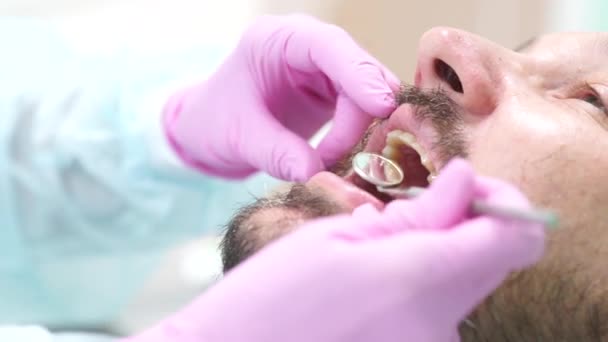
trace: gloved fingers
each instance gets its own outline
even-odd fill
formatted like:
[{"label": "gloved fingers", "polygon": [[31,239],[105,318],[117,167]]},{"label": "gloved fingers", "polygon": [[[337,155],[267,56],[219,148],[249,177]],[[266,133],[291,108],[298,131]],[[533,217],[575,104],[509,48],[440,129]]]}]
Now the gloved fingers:
[{"label": "gloved fingers", "polygon": [[520,221],[500,219],[483,216],[463,223],[449,231],[444,236],[447,242],[447,246],[457,254],[449,253],[457,261],[462,265],[462,269],[481,275],[496,270],[501,270],[509,271],[523,268],[531,265],[540,259],[544,250],[545,231],[541,224]]},{"label": "gloved fingers", "polygon": [[390,202],[385,208],[374,227],[376,237],[402,233],[414,229],[442,230],[450,228],[461,222],[467,217],[472,200],[475,194],[475,178],[472,168],[465,160],[455,159],[446,166],[441,174],[425,193],[418,198],[409,200],[401,199]]},{"label": "gloved fingers", "polygon": [[465,222],[449,230],[439,231],[425,231],[417,230],[373,240],[361,246],[366,249],[367,255],[375,255],[382,264],[390,266],[389,271],[398,274],[397,281],[406,285],[416,284],[422,288],[427,288],[429,296],[426,306],[435,306],[444,317],[433,317],[439,325],[456,325],[470,313],[474,307],[499,286],[509,273],[531,265],[539,260],[543,252],[544,240],[543,230],[538,225],[513,223],[486,217],[480,217]]},{"label": "gloved fingers", "polygon": [[455,330],[453,334],[449,340],[451,342],[460,342],[461,340],[460,335],[458,331],[458,327],[455,327]]},{"label": "gloved fingers", "polygon": [[350,99],[343,96],[339,96],[337,102],[335,114],[330,130],[320,143],[317,149],[326,166],[332,165],[342,158],[358,143],[374,119],[367,114],[353,102]]},{"label": "gloved fingers", "polygon": [[293,33],[288,40],[284,50],[285,59],[288,66],[299,71],[309,73],[322,73],[333,83],[337,90],[347,96],[365,112],[378,117],[387,117],[396,107],[394,94],[399,88],[400,83],[397,77],[359,46],[346,31],[336,26],[324,23],[306,16],[292,16],[288,17],[293,23]]},{"label": "gloved fingers", "polygon": [[445,167],[437,178],[420,197],[409,201],[404,200],[394,201],[386,206],[385,213],[389,222],[397,227],[440,230],[450,228],[456,224],[462,222],[469,214],[471,203],[475,195],[475,174],[469,163],[461,159],[454,159]]},{"label": "gloved fingers", "polygon": [[497,288],[509,273],[530,266],[541,259],[544,249],[544,230],[542,226],[537,224],[501,220],[487,217],[480,217],[464,223],[438,237],[439,246],[443,247],[436,251],[435,258],[436,266],[445,268],[444,278],[437,281],[450,282],[450,286],[447,295],[458,299],[464,315],[484,298]]},{"label": "gloved fingers", "polygon": [[379,213],[378,209],[372,204],[370,203],[366,203],[356,208],[353,211],[351,215],[356,219],[364,219],[371,216],[377,216]]},{"label": "gloved fingers", "polygon": [[351,215],[355,224],[350,225],[341,230],[340,237],[352,241],[362,241],[379,238],[392,234],[394,227],[383,223],[381,218],[383,214],[373,205],[369,203],[356,208]]},{"label": "gloved fingers", "polygon": [[512,206],[526,208],[530,206],[530,203],[523,193],[522,193],[513,185],[503,180],[486,177],[479,177],[476,181],[477,195],[487,202],[491,203],[495,203]]},{"label": "gloved fingers", "polygon": [[470,207],[475,195],[475,174],[473,168],[466,160],[457,158],[449,162],[438,177],[420,197],[414,200],[415,205],[423,211],[427,208],[432,208],[432,211],[425,211],[428,225],[427,228],[436,229],[443,229],[448,228],[460,222],[468,216],[470,211]]},{"label": "gloved fingers", "polygon": [[270,114],[268,113],[258,116],[265,122],[256,127],[244,128],[240,130],[242,136],[232,138],[239,141],[239,152],[247,162],[257,169],[264,171],[273,176],[284,180],[300,182],[307,180],[315,174],[325,169],[324,165],[319,154],[308,142],[286,128]]}]

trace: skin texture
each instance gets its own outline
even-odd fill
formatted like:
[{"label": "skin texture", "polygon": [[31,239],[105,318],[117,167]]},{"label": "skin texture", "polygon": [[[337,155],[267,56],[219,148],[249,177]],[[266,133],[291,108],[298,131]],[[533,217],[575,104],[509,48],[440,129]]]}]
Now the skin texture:
[{"label": "skin texture", "polygon": [[[436,28],[424,34],[420,41],[415,90],[402,93],[399,107],[389,119],[374,126],[362,149],[377,151],[389,129],[397,127],[414,133],[438,170],[456,155],[466,157],[479,174],[499,178],[517,185],[535,205],[551,208],[559,214],[561,226],[548,236],[548,249],[542,261],[532,269],[514,275],[471,316],[471,321],[461,327],[461,338],[472,341],[605,340],[608,336],[608,292],[607,271],[604,261],[608,255],[608,183],[604,175],[608,167],[608,112],[604,105],[608,100],[608,33],[560,33],[539,37],[518,51],[507,49],[470,33],[448,28]],[[301,202],[292,198],[289,207],[283,206],[286,193],[261,201],[241,211],[230,224],[224,243],[224,260],[227,269],[274,239],[296,228],[299,223],[316,216],[352,210],[360,203],[362,196],[353,201],[347,185],[326,181],[332,177],[320,175],[314,177],[297,191],[306,193]],[[421,112],[440,111],[420,103],[421,96],[408,96],[420,91],[446,105],[441,115],[425,115]],[[437,68],[438,59],[447,65],[457,74],[461,88]],[[344,166],[336,172],[350,182],[349,170]],[[447,123],[442,118],[449,114],[455,119]],[[324,213],[314,206],[323,201]]]}]

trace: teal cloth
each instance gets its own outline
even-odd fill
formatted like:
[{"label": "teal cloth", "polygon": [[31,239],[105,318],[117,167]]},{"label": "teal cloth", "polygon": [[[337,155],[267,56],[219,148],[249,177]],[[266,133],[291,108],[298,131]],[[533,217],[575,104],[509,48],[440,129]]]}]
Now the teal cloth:
[{"label": "teal cloth", "polygon": [[142,104],[154,91],[183,76],[206,75],[221,62],[225,48],[206,47],[150,57],[128,52],[95,58],[74,52],[46,25],[21,20],[3,19],[0,23],[0,241],[0,324],[11,323],[39,324],[53,328],[95,328],[111,321],[140,287],[166,250],[180,242],[208,234],[216,234],[237,206],[251,199],[252,194],[260,194],[266,185],[275,182],[264,175],[244,182],[232,182],[209,178],[187,170],[159,167],[156,152],[149,143],[150,120],[159,120],[159,112],[141,114]]},{"label": "teal cloth", "polygon": [[591,17],[593,17],[594,29],[598,31],[608,31],[608,1],[604,0],[592,0],[594,10],[592,14],[591,12]]}]

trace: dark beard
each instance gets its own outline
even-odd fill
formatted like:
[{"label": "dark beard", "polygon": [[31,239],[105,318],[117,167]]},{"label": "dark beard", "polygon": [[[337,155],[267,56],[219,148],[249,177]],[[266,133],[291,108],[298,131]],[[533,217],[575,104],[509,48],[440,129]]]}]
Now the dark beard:
[{"label": "dark beard", "polygon": [[[295,228],[302,222],[316,218],[338,214],[343,210],[323,195],[308,188],[302,184],[294,184],[288,192],[264,198],[259,198],[253,203],[239,209],[227,225],[221,245],[223,271],[226,272],[274,240],[288,233]],[[281,216],[272,219],[272,224],[268,224],[267,220],[256,218],[255,213],[270,212],[274,209],[281,210]]]}]

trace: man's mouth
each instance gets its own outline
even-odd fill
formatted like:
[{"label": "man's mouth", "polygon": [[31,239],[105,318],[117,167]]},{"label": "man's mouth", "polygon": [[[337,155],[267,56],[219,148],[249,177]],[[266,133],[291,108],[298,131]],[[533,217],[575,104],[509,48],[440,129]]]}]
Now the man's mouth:
[{"label": "man's mouth", "polygon": [[[437,175],[438,170],[427,152],[417,140],[413,134],[402,129],[390,130],[386,135],[385,142],[382,147],[371,148],[370,152],[379,153],[392,160],[400,166],[404,174],[404,178],[403,182],[394,188],[406,188],[414,186],[419,187],[427,187],[434,179]],[[379,191],[376,186],[366,181],[352,171],[345,179],[354,185],[372,195],[381,201],[387,203],[393,200],[394,198]]]},{"label": "man's mouth", "polygon": [[[408,132],[400,124],[398,128],[392,129],[390,124],[376,130],[372,135],[363,151],[381,154],[397,163],[403,171],[405,176],[402,183],[394,188],[406,188],[414,186],[421,187],[427,187],[436,176],[440,166],[434,162],[430,154],[416,138],[415,134]],[[309,181],[307,185],[321,189],[345,210],[350,211],[365,203],[370,203],[379,209],[396,198],[379,191],[376,186],[366,181],[354,172],[351,168],[343,178],[331,172],[323,172],[316,175]]]},{"label": "man's mouth", "polygon": [[395,199],[381,191],[373,184],[369,183],[355,173],[350,163],[357,152],[365,152],[379,154],[393,161],[402,169],[404,177],[402,183],[392,188],[428,187],[443,166],[454,156],[466,157],[466,145],[461,133],[463,123],[459,107],[440,89],[426,91],[415,87],[404,86],[398,96],[400,105],[387,120],[376,121],[369,129],[365,137],[349,157],[339,162],[334,169],[335,174],[329,172],[321,173],[311,181],[311,185],[320,187],[330,197],[343,199],[339,201],[346,210],[355,208],[364,203],[372,203],[378,208]]}]

